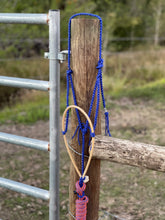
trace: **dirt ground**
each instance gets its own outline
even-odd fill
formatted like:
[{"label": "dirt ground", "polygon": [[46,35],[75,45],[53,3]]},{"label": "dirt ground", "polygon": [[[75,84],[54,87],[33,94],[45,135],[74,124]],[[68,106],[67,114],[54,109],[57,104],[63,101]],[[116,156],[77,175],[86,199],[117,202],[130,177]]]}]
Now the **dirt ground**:
[{"label": "dirt ground", "polygon": [[[100,219],[146,220],[165,220],[165,177],[164,173],[146,170],[103,161],[102,163],[100,199]],[[151,101],[132,100],[124,98],[118,101],[108,100],[110,112],[110,125],[112,136],[120,138],[155,144],[165,146],[165,106],[160,103],[155,103]],[[48,170],[49,164],[48,160],[49,156],[48,153],[25,148],[4,143],[0,143],[0,176],[42,188],[48,189]],[[0,188],[0,219],[5,220],[48,219],[48,207],[46,202],[13,192]],[[0,125],[0,131],[43,140],[48,140],[49,132],[49,122],[40,121],[33,125]],[[68,219],[67,215],[68,209],[68,193],[69,171],[69,160],[63,144],[61,136],[60,169],[60,195],[61,219]],[[104,122],[101,127],[104,129]]]}]

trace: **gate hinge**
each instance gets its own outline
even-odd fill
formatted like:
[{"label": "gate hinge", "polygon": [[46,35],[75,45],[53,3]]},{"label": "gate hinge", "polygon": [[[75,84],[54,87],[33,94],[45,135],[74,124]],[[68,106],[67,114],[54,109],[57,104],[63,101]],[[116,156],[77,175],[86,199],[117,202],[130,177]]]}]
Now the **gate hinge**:
[{"label": "gate hinge", "polygon": [[60,61],[60,63],[64,63],[62,62],[66,61],[66,57],[68,53],[68,50],[64,50],[58,53],[58,57],[57,58],[52,56],[51,56],[49,52],[45,52],[44,54],[44,58],[49,59],[56,59]]}]

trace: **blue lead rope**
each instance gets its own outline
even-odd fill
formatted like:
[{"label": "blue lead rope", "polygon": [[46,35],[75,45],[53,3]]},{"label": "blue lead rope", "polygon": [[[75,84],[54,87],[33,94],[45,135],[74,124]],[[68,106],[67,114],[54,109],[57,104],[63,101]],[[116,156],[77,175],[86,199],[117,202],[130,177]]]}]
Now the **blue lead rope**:
[{"label": "blue lead rope", "polygon": [[[100,16],[94,14],[86,13],[79,13],[74,15],[69,19],[68,30],[68,69],[66,73],[67,81],[67,89],[66,102],[67,108],[69,105],[69,89],[71,84],[71,86],[74,104],[77,105],[76,97],[74,88],[73,83],[72,76],[73,72],[70,65],[71,47],[71,20],[76,17],[79,16],[83,15],[95,17],[99,19],[100,23],[99,45],[99,59],[98,63],[96,67],[98,70],[96,81],[93,92],[89,110],[88,113],[89,118],[91,115],[92,110],[95,97],[96,93],[97,95],[96,107],[94,121],[93,125],[95,130],[97,124],[97,120],[99,111],[100,93],[101,90],[101,93],[103,105],[103,106],[105,113],[105,135],[107,135],[111,136],[109,128],[109,115],[107,110],[106,109],[104,94],[103,88],[102,75],[103,61],[101,53],[102,51],[102,20]],[[76,130],[72,138],[74,138],[77,132],[78,132],[78,142],[80,146],[80,144],[79,135],[81,130],[82,136],[82,168],[81,172],[83,177],[84,169],[84,160],[85,140],[85,135],[90,127],[87,120],[85,124],[81,122],[79,111],[76,108],[76,112],[78,120],[78,125]],[[67,113],[65,131],[63,131],[63,135],[67,132],[69,119],[69,110]],[[83,183],[83,178],[80,178],[80,182],[79,183],[81,187]],[[91,137],[94,137],[94,134],[90,132],[90,140],[92,138]]]}]

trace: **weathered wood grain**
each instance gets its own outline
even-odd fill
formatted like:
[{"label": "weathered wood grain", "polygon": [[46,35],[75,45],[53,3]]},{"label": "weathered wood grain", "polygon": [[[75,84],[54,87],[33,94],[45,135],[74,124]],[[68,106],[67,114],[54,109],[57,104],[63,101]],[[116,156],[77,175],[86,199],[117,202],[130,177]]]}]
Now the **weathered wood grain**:
[{"label": "weathered wood grain", "polygon": [[158,171],[165,172],[165,147],[161,146],[153,145],[142,143],[126,140],[110,137],[98,135],[95,140],[95,146],[93,154],[93,158],[96,158],[102,160],[107,160],[113,162],[124,164],[137,167],[141,167],[149,169]]},{"label": "weathered wood grain", "polygon": [[[88,113],[89,108],[95,83],[96,82],[97,70],[96,68],[99,57],[99,21],[95,19],[86,19],[83,18],[79,19],[73,19],[71,23],[71,51],[72,61],[73,79],[77,102],[78,106]],[[88,208],[87,215],[87,220],[97,220],[98,218],[99,199],[100,183],[100,160],[94,159],[91,163],[87,174],[90,180],[87,184],[87,187],[85,193],[89,198]],[[77,197],[73,192],[75,189],[75,184],[79,179],[78,175],[77,175],[73,166],[71,164],[70,175],[71,178],[70,183],[69,195],[70,201],[70,209],[75,217],[75,201]],[[72,127],[71,131],[73,136],[78,124],[77,117],[73,109],[71,123]],[[81,153],[81,148],[78,144],[77,135],[76,135],[71,144],[73,148],[77,151]],[[81,172],[81,157],[73,152],[72,154],[78,166]],[[99,114],[96,131],[97,135],[101,133],[101,125],[100,112]],[[88,150],[89,134],[87,134],[86,139],[85,154],[88,155]],[[95,102],[90,119],[94,122],[95,108]],[[87,120],[80,114],[83,123]],[[86,166],[87,159],[85,159],[85,164]],[[81,134],[80,139],[81,141]],[[72,219],[72,217],[69,218]]]}]

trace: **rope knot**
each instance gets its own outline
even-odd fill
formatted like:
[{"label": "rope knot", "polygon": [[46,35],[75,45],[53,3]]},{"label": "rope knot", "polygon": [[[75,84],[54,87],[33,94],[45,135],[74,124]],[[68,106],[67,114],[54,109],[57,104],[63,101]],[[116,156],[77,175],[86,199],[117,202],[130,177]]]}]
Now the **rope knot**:
[{"label": "rope knot", "polygon": [[69,77],[73,72],[72,69],[68,69],[66,72]]},{"label": "rope knot", "polygon": [[95,133],[93,132],[92,131],[90,135],[92,136],[90,137],[95,137]]},{"label": "rope knot", "polygon": [[62,135],[65,135],[66,134],[66,130],[64,131],[62,131]]},{"label": "rope knot", "polygon": [[79,181],[76,182],[76,189],[77,195],[78,193],[81,197],[82,196],[84,191],[85,191],[86,187],[86,185],[83,181],[86,179],[82,177],[80,177]]},{"label": "rope knot", "polygon": [[107,111],[104,113],[106,117],[109,117],[109,113]]},{"label": "rope knot", "polygon": [[86,128],[84,127],[82,127],[82,130],[81,130],[84,135],[86,134]]},{"label": "rope knot", "polygon": [[97,69],[101,69],[103,66],[103,59],[101,57],[101,60],[100,58],[96,67]]}]

